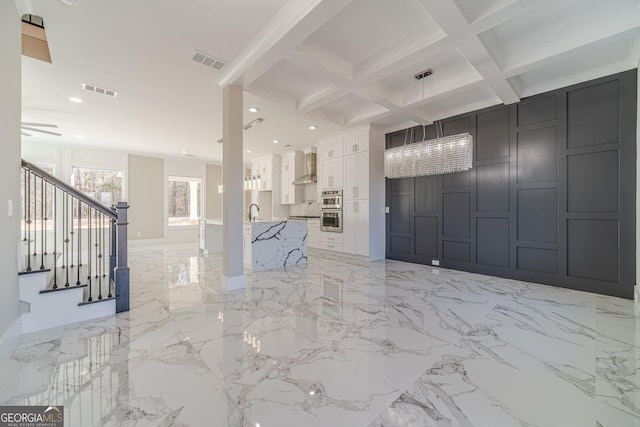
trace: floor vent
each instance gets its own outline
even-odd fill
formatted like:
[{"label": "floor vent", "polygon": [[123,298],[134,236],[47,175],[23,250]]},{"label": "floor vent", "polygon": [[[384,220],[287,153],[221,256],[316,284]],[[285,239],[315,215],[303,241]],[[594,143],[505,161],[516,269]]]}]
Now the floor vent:
[{"label": "floor vent", "polygon": [[114,90],[103,88],[95,85],[84,83],[83,84],[82,83],[83,89],[93,92],[106,95],[112,97],[117,97],[118,92]]},{"label": "floor vent", "polygon": [[192,60],[208,67],[212,68],[216,70],[220,70],[227,64],[221,60],[216,58],[197,50],[195,50],[193,55]]}]

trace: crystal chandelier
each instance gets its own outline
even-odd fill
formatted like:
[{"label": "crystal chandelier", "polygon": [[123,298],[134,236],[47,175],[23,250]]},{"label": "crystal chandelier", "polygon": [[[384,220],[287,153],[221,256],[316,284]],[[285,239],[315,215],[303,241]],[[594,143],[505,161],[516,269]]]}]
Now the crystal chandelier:
[{"label": "crystal chandelier", "polygon": [[[436,120],[436,138],[407,144],[406,139],[404,145],[385,150],[385,158],[384,165],[386,178],[402,178],[435,175],[465,171],[472,168],[473,152],[473,137],[469,133],[465,133],[448,136],[442,136]],[[433,74],[430,68],[412,76],[418,81]],[[424,104],[424,82],[423,80],[422,95],[422,101]],[[423,139],[425,134],[425,128],[423,124]]]},{"label": "crystal chandelier", "polygon": [[385,178],[402,178],[435,175],[465,171],[472,168],[473,150],[473,137],[468,132],[404,145],[385,150]]}]

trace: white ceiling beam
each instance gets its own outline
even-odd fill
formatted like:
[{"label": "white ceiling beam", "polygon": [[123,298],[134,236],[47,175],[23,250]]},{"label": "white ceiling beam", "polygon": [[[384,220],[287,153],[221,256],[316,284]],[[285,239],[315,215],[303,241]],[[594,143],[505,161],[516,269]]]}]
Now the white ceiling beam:
[{"label": "white ceiling beam", "polygon": [[459,50],[478,72],[489,84],[504,104],[511,104],[519,101],[520,97],[516,90],[511,86],[510,82],[503,77],[501,68],[491,53],[476,34],[472,33],[464,15],[453,0],[419,0],[422,5],[449,37],[453,38]]},{"label": "white ceiling beam", "polygon": [[640,25],[634,28],[617,32],[607,37],[587,43],[579,44],[575,42],[559,42],[553,47],[553,51],[547,51],[532,55],[519,63],[505,68],[503,71],[503,77],[513,77],[555,63],[594,51],[608,46],[626,41],[640,36]]},{"label": "white ceiling beam", "polygon": [[267,66],[258,66],[258,62],[263,61],[270,65],[278,62],[282,53],[279,48],[293,48],[307,38],[350,3],[352,0],[297,0],[288,2],[277,14],[266,27],[261,30],[258,34],[243,50],[234,61],[227,65],[217,81],[220,86],[235,84],[248,86],[259,77],[259,73],[254,73],[251,80],[245,79],[245,75],[253,68],[260,70],[268,70]]},{"label": "white ceiling beam", "polygon": [[381,80],[395,73],[424,62],[434,55],[453,46],[451,39],[447,37],[446,33],[441,32],[431,37],[420,37],[424,30],[419,30],[414,33],[393,44],[367,60],[361,62],[355,67],[354,74],[356,80],[362,85],[368,85]]},{"label": "white ceiling beam", "polygon": [[[250,87],[244,89],[244,93],[260,98],[264,102],[273,107],[283,112],[299,117],[314,121],[318,120],[318,115],[306,113],[302,113],[298,110],[294,99],[275,91],[274,91],[255,84]],[[344,118],[335,115],[329,114],[321,116],[321,119],[340,126],[344,126]]]},{"label": "white ceiling beam", "polygon": [[324,106],[349,94],[350,90],[346,88],[334,86],[306,98],[299,103],[298,108],[299,111],[305,113],[313,111]]},{"label": "white ceiling beam", "polygon": [[536,8],[550,0],[519,0],[505,6],[505,7],[495,10],[473,21],[469,26],[473,34],[479,34],[517,17]]}]

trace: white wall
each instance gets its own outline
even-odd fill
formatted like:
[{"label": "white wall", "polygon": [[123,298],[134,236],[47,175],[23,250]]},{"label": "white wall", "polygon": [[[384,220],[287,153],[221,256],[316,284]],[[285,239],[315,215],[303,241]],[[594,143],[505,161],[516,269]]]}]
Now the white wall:
[{"label": "white wall", "polygon": [[[0,168],[2,175],[0,182],[0,258],[0,324],[0,337],[4,335],[18,318],[19,310],[18,278],[17,274],[20,221],[20,163],[21,152],[20,137],[21,97],[21,40],[20,17],[13,1],[0,1],[0,56],[1,60],[0,73],[0,139],[2,146],[2,154],[0,158]],[[13,216],[8,216],[7,204],[10,199],[13,204]]]},{"label": "white wall", "polygon": [[638,153],[638,146],[640,143],[640,62],[638,63],[637,78],[637,112],[636,133],[637,131],[636,140],[636,145],[637,149],[636,158],[637,163],[636,168],[636,296],[638,296],[638,290],[637,286],[640,281],[640,246],[638,242],[640,239],[640,165],[640,156]]}]

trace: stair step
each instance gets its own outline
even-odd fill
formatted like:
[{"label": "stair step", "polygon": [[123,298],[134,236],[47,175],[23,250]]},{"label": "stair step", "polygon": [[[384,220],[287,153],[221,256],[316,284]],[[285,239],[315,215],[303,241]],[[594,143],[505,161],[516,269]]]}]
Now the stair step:
[{"label": "stair step", "polygon": [[39,293],[41,294],[55,292],[69,290],[71,289],[84,288],[88,286],[87,284],[83,284],[79,285],[70,285],[69,287],[61,286],[55,289],[53,288],[48,288],[40,291]]},{"label": "stair step", "polygon": [[106,302],[119,299],[119,297],[115,296],[114,296],[110,298],[106,297],[100,300],[99,299],[95,299],[91,301],[84,301],[78,304],[78,306],[81,306],[95,304],[99,303]]},{"label": "stair step", "polygon": [[30,271],[22,271],[18,272],[18,275],[25,275],[39,273],[45,272],[49,272],[52,270],[49,268],[41,269],[37,268],[39,269],[33,269]]}]

